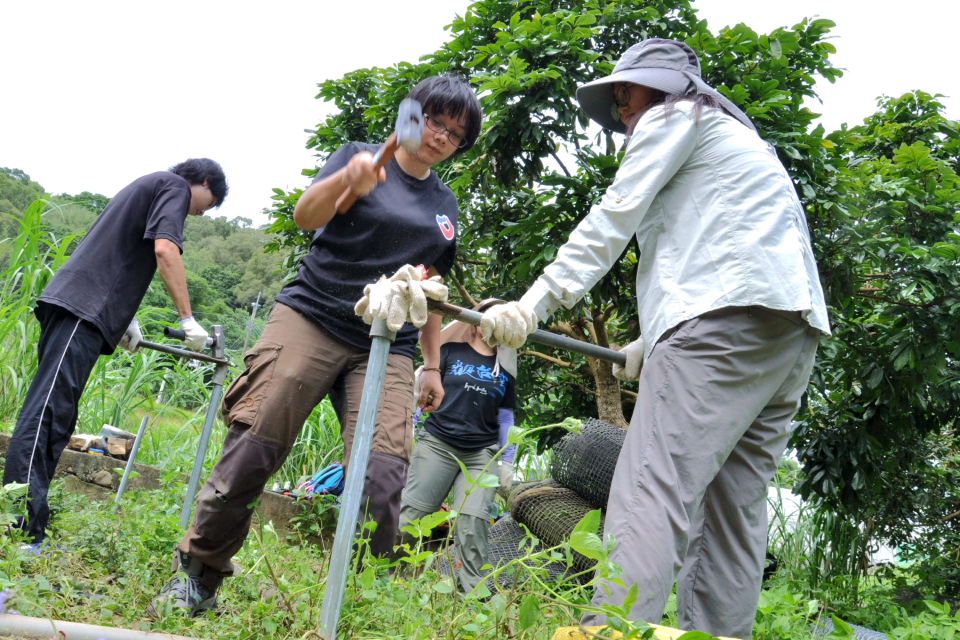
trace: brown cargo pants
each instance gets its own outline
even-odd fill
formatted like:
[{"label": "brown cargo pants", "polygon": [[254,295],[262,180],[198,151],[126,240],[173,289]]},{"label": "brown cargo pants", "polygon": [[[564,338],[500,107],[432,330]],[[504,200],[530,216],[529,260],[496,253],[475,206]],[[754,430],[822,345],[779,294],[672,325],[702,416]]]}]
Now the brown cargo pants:
[{"label": "brown cargo pants", "polygon": [[[252,506],[272,474],[280,469],[310,413],[328,393],[339,418],[344,446],[344,467],[349,461],[369,352],[336,339],[291,308],[277,302],[257,343],[244,356],[245,371],[233,381],[223,397],[222,414],[228,429],[221,456],[199,494],[193,521],[177,548],[206,565],[202,582],[213,589],[235,570],[231,559],[242,546],[251,526]],[[409,357],[390,353],[360,509],[378,525],[370,538],[370,551],[378,556],[392,551],[397,539],[401,492],[405,484],[412,443],[413,362]]]}]

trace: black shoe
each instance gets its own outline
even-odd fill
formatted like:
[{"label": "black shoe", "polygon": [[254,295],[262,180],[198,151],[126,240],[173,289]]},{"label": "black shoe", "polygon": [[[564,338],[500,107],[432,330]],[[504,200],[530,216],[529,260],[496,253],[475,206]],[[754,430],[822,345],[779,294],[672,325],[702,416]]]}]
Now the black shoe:
[{"label": "black shoe", "polygon": [[211,589],[201,584],[203,564],[178,550],[179,570],[173,579],[162,588],[160,594],[147,608],[147,613],[150,617],[159,618],[166,605],[176,609],[185,609],[189,617],[194,617],[201,614],[214,607],[217,601],[217,589]]}]

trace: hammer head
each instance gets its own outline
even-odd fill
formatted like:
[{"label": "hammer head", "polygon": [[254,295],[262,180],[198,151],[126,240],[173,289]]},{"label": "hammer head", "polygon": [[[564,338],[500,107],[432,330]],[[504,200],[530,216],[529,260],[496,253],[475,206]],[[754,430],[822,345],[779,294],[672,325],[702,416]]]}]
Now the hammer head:
[{"label": "hammer head", "polygon": [[415,153],[420,149],[423,126],[423,109],[421,103],[415,99],[407,98],[400,103],[396,131],[398,145],[410,153]]}]

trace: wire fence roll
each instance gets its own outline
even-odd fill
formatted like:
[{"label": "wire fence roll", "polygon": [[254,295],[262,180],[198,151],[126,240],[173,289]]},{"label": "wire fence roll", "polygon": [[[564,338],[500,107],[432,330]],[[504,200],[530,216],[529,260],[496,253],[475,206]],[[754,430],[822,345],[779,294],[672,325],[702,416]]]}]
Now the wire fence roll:
[{"label": "wire fence roll", "polygon": [[594,508],[606,509],[611,483],[618,458],[627,432],[606,422],[593,418],[584,421],[581,432],[567,434],[554,448],[554,456],[551,472],[554,480],[563,486],[574,491]]},{"label": "wire fence roll", "polygon": [[[509,515],[505,515],[490,527],[488,538],[488,553],[487,560],[494,569],[502,567],[514,560],[521,559],[529,553],[535,553],[540,550],[541,545],[532,546],[525,530]],[[555,584],[573,571],[564,564],[554,561],[540,563],[536,568],[528,564],[528,568],[523,570],[511,568],[504,571],[498,575],[495,584],[493,578],[488,578],[485,584],[491,593],[509,591],[516,580],[522,583],[533,578],[531,573],[536,572],[538,579]],[[438,572],[442,575],[454,575],[444,553],[438,564]],[[459,570],[460,555],[456,545],[451,545],[448,550],[450,559],[454,566],[455,570]]]},{"label": "wire fence roll", "polygon": [[[553,480],[545,480],[517,485],[512,491],[509,499],[511,516],[518,522],[527,526],[532,534],[541,540],[548,547],[559,545],[569,538],[575,527],[587,513],[597,509],[572,489],[565,487]],[[573,556],[573,565],[577,572],[588,572],[597,562],[574,551]],[[602,515],[598,534],[602,540],[606,515]],[[584,580],[589,580],[590,575],[583,575]]]}]

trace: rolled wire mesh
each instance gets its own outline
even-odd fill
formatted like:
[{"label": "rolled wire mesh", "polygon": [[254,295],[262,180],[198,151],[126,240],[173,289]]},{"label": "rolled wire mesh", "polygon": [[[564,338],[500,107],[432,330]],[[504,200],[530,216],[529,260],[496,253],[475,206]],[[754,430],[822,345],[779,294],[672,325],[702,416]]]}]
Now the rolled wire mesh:
[{"label": "rolled wire mesh", "polygon": [[[596,508],[576,492],[552,480],[520,484],[512,490],[509,501],[511,515],[514,520],[527,526],[532,534],[541,540],[546,547],[553,547],[561,544],[568,539],[576,526],[585,515]],[[573,567],[578,572],[588,572],[596,562],[574,551],[573,556]],[[598,535],[602,538],[606,516],[602,515]]]},{"label": "rolled wire mesh", "polygon": [[[490,529],[488,537],[488,563],[496,569],[539,550],[540,546],[532,547],[526,532],[514,519],[507,515],[496,522]],[[551,561],[528,565],[531,570],[508,569],[497,576],[495,586],[491,577],[487,579],[486,586],[493,593],[510,589],[517,578],[521,582],[531,578],[532,571],[536,571],[539,579],[551,582],[558,582],[571,571],[565,564]],[[455,568],[459,570],[460,555],[456,545],[451,545],[447,552],[442,552],[437,567],[440,575],[453,575],[447,560],[448,555]]]},{"label": "rolled wire mesh", "polygon": [[[888,636],[884,633],[876,631],[856,625],[849,625],[854,633],[852,637],[858,640],[887,640]],[[813,626],[811,631],[814,637],[828,637],[834,630],[834,626],[831,618],[826,618]]]},{"label": "rolled wire mesh", "polygon": [[581,432],[567,434],[554,448],[553,464],[551,470],[554,480],[575,492],[595,508],[605,509],[607,504],[614,471],[627,432],[608,423],[592,418],[583,421]]}]

